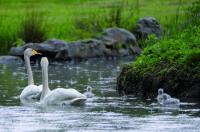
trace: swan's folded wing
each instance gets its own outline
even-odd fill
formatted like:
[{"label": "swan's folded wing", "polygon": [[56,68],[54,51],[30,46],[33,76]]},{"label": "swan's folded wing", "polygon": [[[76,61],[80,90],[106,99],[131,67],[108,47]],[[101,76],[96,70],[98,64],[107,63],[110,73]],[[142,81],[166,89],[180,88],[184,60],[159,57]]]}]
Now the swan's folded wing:
[{"label": "swan's folded wing", "polygon": [[[56,89],[55,92],[59,95],[61,96],[59,97],[62,97],[66,99],[82,98],[86,98],[86,96],[74,89],[69,89],[60,88]],[[54,90],[53,89],[52,93],[54,91]]]},{"label": "swan's folded wing", "polygon": [[[66,104],[71,104],[71,101],[73,105],[73,100],[76,99],[81,98],[80,101],[81,102],[76,104],[81,104],[82,101],[86,99],[86,96],[82,94],[76,90],[74,89],[70,89],[58,88],[52,91],[45,97],[44,102],[49,105],[58,105],[63,103]],[[76,102],[75,100],[74,104]]]},{"label": "swan's folded wing", "polygon": [[41,92],[43,90],[41,88],[37,88],[39,87],[35,85],[28,85],[28,86],[24,88],[24,89],[20,95],[20,99],[32,99],[33,97],[37,98]]}]

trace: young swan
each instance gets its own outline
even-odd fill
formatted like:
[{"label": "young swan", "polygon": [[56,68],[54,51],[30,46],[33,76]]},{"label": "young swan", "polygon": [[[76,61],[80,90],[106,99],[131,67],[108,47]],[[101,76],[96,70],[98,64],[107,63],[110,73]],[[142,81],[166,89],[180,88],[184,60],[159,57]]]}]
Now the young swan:
[{"label": "young swan", "polygon": [[23,90],[20,95],[20,99],[22,103],[32,103],[36,102],[40,100],[41,90],[42,92],[42,86],[38,86],[34,85],[33,75],[30,63],[30,57],[41,53],[39,53],[36,51],[30,48],[27,48],[24,52],[24,56],[25,64],[27,72],[28,78],[28,86],[26,86]]},{"label": "young swan", "polygon": [[70,89],[58,88],[51,91],[49,88],[48,83],[48,67],[49,63],[47,58],[45,57],[44,56],[41,60],[42,74],[42,79],[43,85],[42,92],[40,100],[41,103],[45,105],[68,105],[66,104],[75,105],[83,105],[87,99],[85,95],[81,94],[81,93],[74,89]]},{"label": "young swan", "polygon": [[165,106],[179,106],[180,104],[180,100],[175,98],[170,98],[166,95],[163,95],[163,101],[162,105]]},{"label": "young swan", "polygon": [[157,99],[158,104],[162,104],[163,102],[163,97],[164,95],[168,97],[166,98],[171,98],[171,96],[163,92],[165,91],[161,88],[158,89],[158,94],[156,99]]},{"label": "young swan", "polygon": [[87,86],[87,92],[84,93],[84,94],[87,98],[91,98],[95,96],[94,95],[92,92],[92,87],[91,86]]}]

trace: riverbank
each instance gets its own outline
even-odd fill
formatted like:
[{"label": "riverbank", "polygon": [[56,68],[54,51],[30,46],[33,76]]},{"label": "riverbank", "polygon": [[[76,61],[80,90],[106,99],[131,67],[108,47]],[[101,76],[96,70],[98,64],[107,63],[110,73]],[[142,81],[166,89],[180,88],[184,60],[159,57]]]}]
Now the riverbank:
[{"label": "riverbank", "polygon": [[139,96],[146,97],[144,98],[155,97],[157,94],[157,89],[161,87],[165,89],[166,92],[173,96],[184,98],[200,98],[200,37],[199,39],[200,33],[200,26],[190,26],[181,32],[174,36],[169,39],[155,40],[153,45],[148,45],[144,50],[141,55],[136,60],[136,61],[129,65],[124,66],[122,71],[118,78],[118,85],[117,90],[118,88],[119,93],[132,94]]},{"label": "riverbank", "polygon": [[157,96],[157,89],[161,87],[168,93],[173,96],[181,98],[200,98],[200,37],[200,28],[199,24],[200,22],[198,18],[200,10],[199,9],[200,1],[197,1],[189,10],[187,22],[187,25],[183,28],[181,32],[176,31],[171,37],[165,37],[159,40],[154,38],[153,36],[149,38],[146,42],[146,46],[143,51],[141,55],[132,64],[124,66],[122,71],[118,78],[118,88],[119,93],[132,94],[143,97],[147,98],[151,98]]},{"label": "riverbank", "polygon": [[[31,42],[36,43],[44,42],[48,39],[54,39],[52,38],[63,40],[68,42],[73,41],[87,39],[97,36],[101,33],[104,29],[112,27],[117,27],[124,28],[132,32],[135,26],[136,21],[140,18],[147,16],[153,16],[160,21],[161,25],[165,28],[167,28],[175,22],[171,21],[176,18],[177,14],[181,15],[185,12],[185,8],[191,4],[191,1],[183,0],[173,0],[175,1],[167,0],[163,1],[153,0],[149,1],[129,0],[86,0],[82,1],[78,0],[69,0],[65,1],[61,0],[45,0],[41,1],[29,0],[0,0],[0,45],[1,43],[0,54],[2,55],[6,55],[12,46],[21,46],[21,40],[27,43]],[[178,17],[176,21],[182,21]]]}]

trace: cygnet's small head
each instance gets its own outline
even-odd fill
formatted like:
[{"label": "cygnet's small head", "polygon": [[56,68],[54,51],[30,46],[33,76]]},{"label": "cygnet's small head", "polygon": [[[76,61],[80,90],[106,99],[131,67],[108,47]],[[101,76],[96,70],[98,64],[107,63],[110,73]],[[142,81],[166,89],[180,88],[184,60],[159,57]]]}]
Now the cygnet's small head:
[{"label": "cygnet's small head", "polygon": [[49,64],[47,57],[42,57],[40,64],[41,64],[41,67],[47,67]]},{"label": "cygnet's small head", "polygon": [[161,88],[159,88],[158,91],[158,95],[162,95],[164,92],[165,91]]},{"label": "cygnet's small head", "polygon": [[165,100],[169,99],[167,95],[165,93],[163,96],[163,100],[167,101]]},{"label": "cygnet's small head", "polygon": [[92,87],[91,86],[87,86],[87,91],[90,92],[92,91]]},{"label": "cygnet's small head", "polygon": [[28,56],[29,57],[33,56],[37,54],[42,54],[33,49],[29,48],[27,48],[24,52],[24,56]]}]

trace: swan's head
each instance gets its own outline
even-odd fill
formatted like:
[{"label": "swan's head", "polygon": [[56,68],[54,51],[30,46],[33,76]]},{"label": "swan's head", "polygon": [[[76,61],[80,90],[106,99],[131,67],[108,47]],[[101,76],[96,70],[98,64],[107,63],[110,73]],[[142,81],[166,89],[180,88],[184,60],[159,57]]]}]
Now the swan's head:
[{"label": "swan's head", "polygon": [[87,91],[90,92],[92,91],[92,87],[91,86],[87,86]]},{"label": "swan's head", "polygon": [[159,88],[158,91],[158,95],[162,95],[164,92],[165,91],[161,88]]},{"label": "swan's head", "polygon": [[24,52],[24,56],[28,56],[29,57],[33,56],[37,54],[42,54],[33,49],[29,48],[27,48]]},{"label": "swan's head", "polygon": [[47,57],[42,57],[41,61],[40,65],[41,63],[41,67],[47,67],[49,64]]},{"label": "swan's head", "polygon": [[163,100],[167,101],[166,100],[170,98],[165,94],[163,96]]}]

